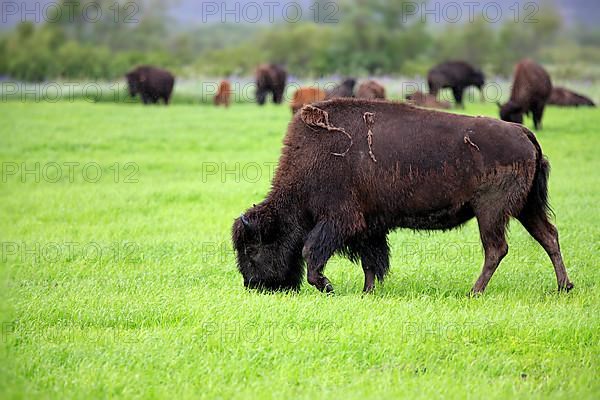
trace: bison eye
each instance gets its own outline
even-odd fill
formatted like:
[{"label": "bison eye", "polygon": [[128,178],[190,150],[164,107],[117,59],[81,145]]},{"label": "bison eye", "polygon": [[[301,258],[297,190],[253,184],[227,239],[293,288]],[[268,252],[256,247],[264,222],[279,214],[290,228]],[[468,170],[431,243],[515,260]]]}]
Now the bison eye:
[{"label": "bison eye", "polygon": [[252,258],[258,253],[258,249],[257,246],[253,245],[246,245],[244,248],[244,253]]}]

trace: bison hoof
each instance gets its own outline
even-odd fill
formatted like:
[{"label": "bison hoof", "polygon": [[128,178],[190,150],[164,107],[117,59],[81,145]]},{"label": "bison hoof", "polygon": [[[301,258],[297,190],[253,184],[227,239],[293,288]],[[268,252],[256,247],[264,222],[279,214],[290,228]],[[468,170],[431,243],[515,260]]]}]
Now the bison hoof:
[{"label": "bison hoof", "polygon": [[328,293],[333,293],[334,290],[332,284],[328,282],[325,286],[323,290],[324,292],[330,294]]},{"label": "bison hoof", "polygon": [[561,292],[567,292],[571,291],[574,287],[574,285],[570,282],[569,282],[565,285],[560,285],[558,289],[560,293]]}]

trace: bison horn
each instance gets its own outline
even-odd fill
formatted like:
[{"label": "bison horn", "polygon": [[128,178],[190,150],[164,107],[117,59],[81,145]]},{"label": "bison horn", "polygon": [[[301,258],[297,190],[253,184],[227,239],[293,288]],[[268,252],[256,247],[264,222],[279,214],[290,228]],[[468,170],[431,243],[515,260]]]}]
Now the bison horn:
[{"label": "bison horn", "polygon": [[502,108],[502,106],[500,102],[498,100],[496,103],[499,108]]},{"label": "bison horn", "polygon": [[242,214],[240,217],[240,219],[243,224],[246,228],[251,228],[250,223],[247,217],[246,216]]}]

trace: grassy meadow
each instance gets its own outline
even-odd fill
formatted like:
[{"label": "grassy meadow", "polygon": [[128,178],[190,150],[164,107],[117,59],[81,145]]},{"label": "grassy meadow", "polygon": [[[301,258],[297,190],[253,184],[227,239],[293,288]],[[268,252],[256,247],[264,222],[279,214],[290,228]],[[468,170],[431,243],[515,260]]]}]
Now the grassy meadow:
[{"label": "grassy meadow", "polygon": [[[340,257],[330,261],[326,271],[337,293],[326,297],[305,283],[298,294],[261,294],[244,290],[229,242],[232,220],[266,195],[290,115],[289,107],[234,104],[229,110],[184,103],[169,107],[75,101],[62,103],[8,101],[0,104],[0,160],[2,164],[0,223],[1,258],[0,263],[0,398],[244,398],[287,399],[481,398],[598,399],[600,395],[600,110],[548,108],[539,140],[551,163],[550,194],[567,269],[576,288],[570,294],[557,294],[555,275],[547,255],[515,220],[510,226],[509,251],[483,296],[471,299],[466,295],[480,272],[483,258],[475,221],[448,233],[391,233],[392,265],[388,280],[371,295],[362,296],[363,274],[361,268]],[[465,114],[497,116],[496,104],[468,103]]]}]

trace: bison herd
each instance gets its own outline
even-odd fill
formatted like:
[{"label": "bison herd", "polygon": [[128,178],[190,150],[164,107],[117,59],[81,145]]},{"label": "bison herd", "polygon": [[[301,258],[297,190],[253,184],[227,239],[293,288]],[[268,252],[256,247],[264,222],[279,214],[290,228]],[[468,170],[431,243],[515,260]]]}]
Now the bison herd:
[{"label": "bison herd", "polygon": [[[550,167],[534,134],[522,125],[524,115],[531,115],[536,129],[540,128],[546,104],[573,106],[595,106],[590,99],[563,88],[553,87],[550,76],[543,67],[527,59],[516,64],[510,99],[500,107],[500,119],[473,117],[435,111],[426,108],[450,109],[450,103],[438,99],[439,90],[451,89],[457,107],[462,107],[465,88],[476,87],[483,94],[485,77],[481,70],[461,61],[446,62],[432,68],[427,75],[429,93],[416,92],[406,96],[407,104],[387,101],[385,88],[373,79],[359,82],[349,77],[327,91],[317,87],[299,87],[290,101],[293,118],[289,126],[271,190],[264,201],[250,208],[234,221],[231,236],[245,287],[266,290],[294,290],[300,287],[305,270],[308,282],[324,293],[334,289],[324,272],[325,264],[336,252],[361,263],[364,273],[364,292],[373,291],[376,280],[383,281],[389,269],[388,233],[398,228],[418,230],[450,230],[476,218],[484,253],[483,268],[470,293],[482,293],[508,250],[506,227],[511,218],[517,219],[547,253],[554,267],[559,291],[572,289],[561,254],[557,230],[549,219],[548,180]],[[165,70],[142,65],[126,75],[131,96],[140,95],[144,104],[170,101],[174,81],[173,75]],[[263,106],[270,98],[276,105],[283,102],[288,75],[284,68],[275,64],[263,64],[256,69],[256,102]],[[230,106],[231,84],[223,80],[214,99],[215,106]]]},{"label": "bison herd", "polygon": [[[553,87],[550,76],[543,67],[531,60],[525,59],[518,63],[515,68],[510,98],[504,105],[499,104],[500,119],[510,122],[522,123],[524,115],[532,116],[535,128],[540,129],[546,104],[561,106],[596,106],[589,98],[562,87]],[[463,61],[448,61],[431,68],[427,74],[428,94],[419,91],[406,95],[405,99],[412,105],[428,108],[451,109],[451,102],[437,99],[441,89],[450,89],[457,107],[463,108],[464,91],[470,87],[478,87],[483,101],[484,95],[485,75],[481,70]],[[332,88],[325,90],[315,87],[300,87],[293,93],[290,105],[293,115],[305,105],[325,100],[340,98],[354,98],[372,100],[386,100],[386,90],[382,85],[374,80],[363,81],[355,91],[357,81],[353,78],[346,78]],[[162,100],[166,105],[170,101],[175,79],[171,72],[151,66],[139,66],[125,75],[131,97],[140,96],[143,104],[155,104]],[[287,71],[281,66],[273,63],[260,65],[255,72],[256,89],[255,93],[257,105],[265,105],[270,96],[274,104],[283,103],[288,76]],[[232,92],[230,81],[224,80],[219,83],[217,92],[213,100],[216,106],[230,106]]]}]

